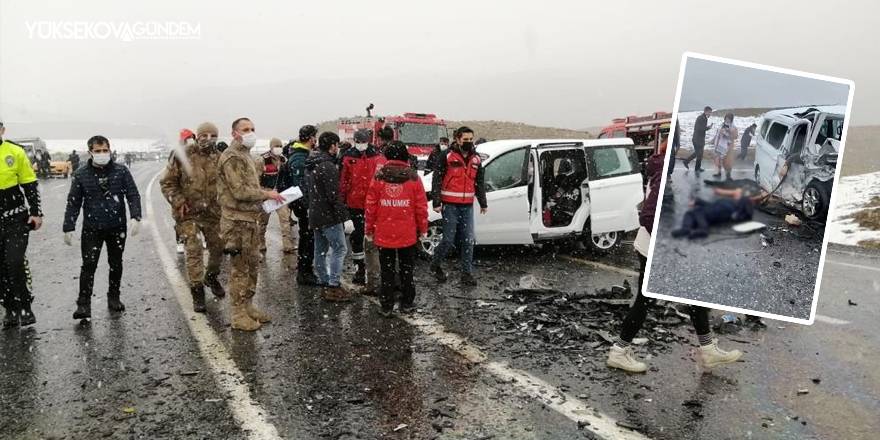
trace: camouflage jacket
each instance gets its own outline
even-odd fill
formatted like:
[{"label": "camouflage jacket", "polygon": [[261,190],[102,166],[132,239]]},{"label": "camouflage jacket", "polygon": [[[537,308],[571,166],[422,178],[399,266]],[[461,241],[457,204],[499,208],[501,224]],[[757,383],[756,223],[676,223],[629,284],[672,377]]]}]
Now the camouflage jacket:
[{"label": "camouflage jacket", "polygon": [[[220,220],[220,206],[217,200],[217,187],[216,183],[219,177],[219,170],[218,161],[221,155],[214,147],[203,153],[198,146],[192,146],[186,149],[186,158],[189,163],[189,170],[184,165],[181,160],[173,154],[169,159],[164,175],[160,181],[162,193],[173,209],[173,215],[177,221],[193,218],[198,218],[208,220]],[[187,205],[187,213],[182,219],[179,214],[183,204]]]},{"label": "camouflage jacket", "polygon": [[241,145],[239,141],[233,141],[231,145],[220,155],[219,164],[220,177],[217,182],[218,195],[223,217],[231,220],[248,221],[257,221],[262,213],[263,192],[260,186],[258,173],[255,166],[254,160],[250,155],[249,150]]}]

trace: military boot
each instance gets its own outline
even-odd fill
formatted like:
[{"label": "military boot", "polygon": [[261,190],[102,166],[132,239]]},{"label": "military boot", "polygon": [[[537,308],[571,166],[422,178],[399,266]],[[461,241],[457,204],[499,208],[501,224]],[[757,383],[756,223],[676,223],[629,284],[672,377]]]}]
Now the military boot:
[{"label": "military boot", "polygon": [[247,331],[255,331],[262,327],[260,323],[249,316],[245,304],[235,305],[234,304],[232,314],[232,328],[236,330]]},{"label": "military boot", "polygon": [[191,287],[191,292],[193,304],[193,308],[194,312],[201,313],[206,313],[205,296],[205,292],[204,285],[199,285]]},{"label": "military boot", "polygon": [[20,326],[27,326],[36,323],[36,318],[33,312],[29,303],[24,304],[20,313]]},{"label": "military boot", "polygon": [[211,289],[212,292],[215,297],[220,298],[224,297],[226,293],[224,288],[218,278],[219,273],[210,273],[205,276],[204,284]]},{"label": "military boot", "polygon": [[78,298],[76,304],[77,304],[77,308],[73,315],[73,319],[81,320],[84,319],[91,319],[91,299],[90,295],[84,295],[81,293]]},{"label": "military boot", "polygon": [[250,299],[245,304],[245,308],[248,316],[259,323],[268,323],[271,321],[271,317],[267,314],[254,307]]},{"label": "military boot", "polygon": [[356,271],[352,279],[352,283],[356,285],[362,286],[366,285],[366,279],[365,264],[364,260],[357,260],[353,263],[357,266]]},{"label": "military boot", "polygon": [[125,306],[120,300],[120,295],[119,291],[114,293],[108,293],[108,310],[115,312],[121,312],[125,311]]},{"label": "military boot", "polygon": [[19,325],[19,316],[18,312],[11,307],[6,308],[6,312],[3,321],[2,326],[4,329],[14,327]]}]

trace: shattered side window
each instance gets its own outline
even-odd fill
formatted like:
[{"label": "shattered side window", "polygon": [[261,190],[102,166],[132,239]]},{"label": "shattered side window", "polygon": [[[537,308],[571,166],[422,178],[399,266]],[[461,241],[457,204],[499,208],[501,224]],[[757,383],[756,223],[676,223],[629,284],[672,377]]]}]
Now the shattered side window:
[{"label": "shattered side window", "polygon": [[596,148],[592,149],[592,159],[590,164],[592,180],[617,176],[632,174],[636,168],[636,163],[635,154],[633,148],[623,147],[611,147],[609,148]]},{"label": "shattered side window", "polygon": [[767,142],[775,148],[779,149],[781,148],[788,131],[788,127],[782,124],[777,123],[773,123],[770,129],[766,138]]},{"label": "shattered side window", "polygon": [[485,180],[488,192],[521,186],[526,184],[525,168],[527,148],[521,148],[502,155],[490,162],[485,168]]}]

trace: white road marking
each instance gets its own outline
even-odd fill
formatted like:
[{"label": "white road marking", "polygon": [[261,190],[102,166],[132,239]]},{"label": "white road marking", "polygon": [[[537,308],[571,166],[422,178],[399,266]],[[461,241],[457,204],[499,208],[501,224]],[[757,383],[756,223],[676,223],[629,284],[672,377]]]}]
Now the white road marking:
[{"label": "white road marking", "polygon": [[[482,350],[459,335],[446,331],[444,327],[432,319],[422,316],[409,317],[398,315],[401,319],[419,330],[429,339],[450,349],[470,362],[480,365],[489,373],[513,385],[573,422],[587,422],[585,428],[600,438],[608,440],[651,440],[646,435],[616,425],[617,420],[608,415],[602,413],[576,397],[560,391],[552,385],[530,373],[512,368],[504,363],[489,361],[488,357]],[[149,183],[146,202],[150,228],[166,273],[175,291],[178,302],[199,345],[200,350],[212,368],[219,385],[235,397],[228,402],[235,416],[243,428],[251,431],[251,438],[268,439],[280,438],[274,426],[264,419],[262,408],[250,398],[244,378],[207,322],[204,316],[191,311],[191,301],[187,285],[167,249],[160,244],[162,240],[153,220],[151,193],[157,176]],[[586,260],[579,260],[580,263],[635,276],[637,272]],[[269,234],[280,234],[270,228]],[[377,299],[369,298],[375,304],[379,305]]]},{"label": "white road marking", "polygon": [[637,277],[639,276],[639,272],[631,269],[627,269],[598,262],[569,256],[561,256],[563,259],[577,263],[594,267],[595,268],[611,271],[619,273],[630,276]]},{"label": "white road marking", "polygon": [[823,315],[817,314],[815,318],[816,321],[828,324],[835,325],[846,325],[851,322],[843,320]]},{"label": "white road marking", "polygon": [[[563,416],[575,422],[584,422],[588,423],[584,428],[600,438],[608,440],[650,440],[645,435],[619,426],[614,418],[597,410],[578,398],[562,391],[541,379],[527,372],[512,368],[506,364],[488,360],[488,356],[478,347],[456,334],[446,331],[444,327],[432,319],[425,316],[411,316],[396,315],[402,320],[415,327],[427,337],[435,342],[448,348],[473,363],[480,365],[488,372],[504,381],[508,381],[523,391]],[[378,305],[378,299],[369,298],[374,304]]]},{"label": "white road marking", "polygon": [[163,268],[188,325],[206,362],[210,367],[218,385],[231,396],[227,403],[233,415],[243,430],[247,432],[248,438],[258,440],[270,440],[281,439],[275,427],[266,419],[266,411],[251,397],[244,376],[237,367],[224,346],[210,326],[205,315],[193,312],[188,284],[176,266],[175,261],[166,247],[162,245],[162,240],[153,214],[152,189],[161,172],[153,177],[146,190],[146,218]]}]

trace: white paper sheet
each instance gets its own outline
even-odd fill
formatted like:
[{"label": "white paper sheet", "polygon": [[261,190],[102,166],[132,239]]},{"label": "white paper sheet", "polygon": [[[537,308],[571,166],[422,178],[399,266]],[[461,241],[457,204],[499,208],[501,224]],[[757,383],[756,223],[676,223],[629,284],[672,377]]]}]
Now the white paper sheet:
[{"label": "white paper sheet", "polygon": [[271,213],[288,204],[302,197],[303,195],[299,187],[295,186],[287,189],[279,194],[284,197],[285,201],[282,203],[275,200],[267,200],[263,202],[263,210],[267,213]]}]

